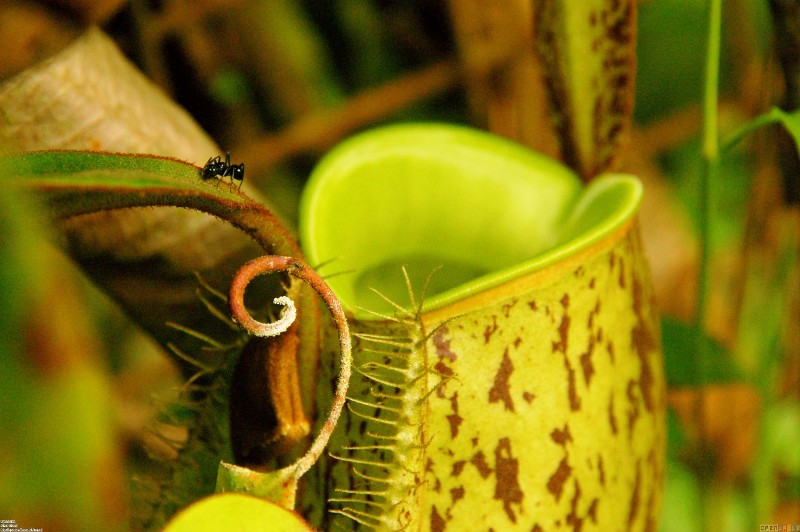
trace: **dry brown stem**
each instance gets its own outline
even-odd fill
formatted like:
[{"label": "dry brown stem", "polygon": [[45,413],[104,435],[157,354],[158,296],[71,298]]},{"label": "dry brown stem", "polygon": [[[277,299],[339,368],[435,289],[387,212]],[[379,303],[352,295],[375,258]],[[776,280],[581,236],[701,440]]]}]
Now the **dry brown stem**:
[{"label": "dry brown stem", "polygon": [[360,128],[388,117],[409,105],[440,94],[456,86],[460,79],[458,64],[453,61],[442,61],[406,75],[397,80],[354,96],[339,108],[298,119],[281,132],[256,141],[242,148],[243,157],[256,175],[266,168],[300,153],[322,151]]}]

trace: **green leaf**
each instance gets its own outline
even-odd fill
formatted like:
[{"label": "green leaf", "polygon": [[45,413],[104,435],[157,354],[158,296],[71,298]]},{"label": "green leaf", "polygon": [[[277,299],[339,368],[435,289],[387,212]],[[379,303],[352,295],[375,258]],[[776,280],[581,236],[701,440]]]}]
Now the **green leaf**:
[{"label": "green leaf", "polygon": [[691,369],[699,366],[691,361],[691,357],[698,356],[694,351],[693,330],[690,325],[664,317],[661,324],[662,330],[662,345],[664,354],[668,387],[697,387],[713,383],[724,383],[742,381],[744,375],[728,354],[723,346],[710,337],[705,336],[706,348],[704,352],[708,358],[700,367],[704,368],[705,374],[701,375],[692,373]]},{"label": "green leaf", "polygon": [[778,123],[782,125],[791,136],[794,141],[796,147],[800,152],[800,110],[792,112],[787,112],[777,107],[773,107],[768,112],[757,117],[742,126],[730,136],[728,140],[723,143],[723,150],[727,151],[733,148],[744,138],[762,126]]},{"label": "green leaf", "polygon": [[544,67],[544,74],[564,160],[587,180],[611,167],[621,136],[627,130],[632,114],[634,91],[636,40],[636,5],[635,1],[587,0],[580,2],[568,2],[553,0],[537,0],[534,5],[536,36],[536,48]]},{"label": "green leaf", "polygon": [[110,209],[141,206],[166,206],[187,207],[220,217],[248,233],[267,250],[287,255],[299,256],[300,252],[296,242],[278,220],[267,208],[240,192],[229,182],[216,178],[205,180],[201,178],[201,169],[186,162],[157,156],[73,151],[50,151],[18,154],[0,157],[0,175],[40,194],[47,202],[54,217],[67,217]]}]

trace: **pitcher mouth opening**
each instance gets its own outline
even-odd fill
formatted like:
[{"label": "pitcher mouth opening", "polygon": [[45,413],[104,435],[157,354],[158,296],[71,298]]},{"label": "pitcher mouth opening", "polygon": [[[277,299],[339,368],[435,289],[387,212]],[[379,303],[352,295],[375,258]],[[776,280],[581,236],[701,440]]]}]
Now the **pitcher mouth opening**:
[{"label": "pitcher mouth opening", "polygon": [[393,311],[386,298],[408,307],[408,291],[400,268],[405,267],[417,290],[428,279],[424,310],[432,310],[555,263],[613,233],[635,214],[641,198],[641,183],[632,176],[612,174],[599,177],[585,187],[571,170],[555,161],[502,138],[466,127],[440,124],[405,124],[376,129],[353,137],[330,152],[315,169],[301,200],[300,227],[302,245],[310,264],[332,261],[329,270],[346,272],[331,278],[329,283],[349,312],[364,320],[375,317],[362,309],[385,313]]}]

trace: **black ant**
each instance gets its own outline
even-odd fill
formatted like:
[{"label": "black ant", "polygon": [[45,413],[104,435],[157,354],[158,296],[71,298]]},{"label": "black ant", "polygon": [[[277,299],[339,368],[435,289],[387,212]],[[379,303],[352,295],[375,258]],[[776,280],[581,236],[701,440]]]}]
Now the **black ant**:
[{"label": "black ant", "polygon": [[230,152],[226,152],[225,162],[223,162],[220,156],[213,157],[209,159],[201,171],[201,177],[205,180],[213,178],[217,176],[223,177],[230,177],[231,181],[239,181],[238,189],[240,189],[243,182],[245,168],[244,163],[231,165],[230,162]]},{"label": "black ant", "polygon": [[225,163],[221,162],[220,156],[216,156],[218,157],[210,158],[202,169],[201,172],[202,179],[207,180],[221,174],[225,171]]}]

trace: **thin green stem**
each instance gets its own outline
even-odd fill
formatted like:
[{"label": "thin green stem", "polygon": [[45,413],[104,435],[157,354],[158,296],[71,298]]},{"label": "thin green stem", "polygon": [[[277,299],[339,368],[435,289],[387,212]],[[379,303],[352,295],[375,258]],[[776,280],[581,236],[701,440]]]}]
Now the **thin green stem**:
[{"label": "thin green stem", "polygon": [[703,140],[703,156],[706,161],[717,161],[719,152],[718,109],[719,75],[719,66],[721,35],[721,0],[709,0],[709,27],[707,47],[703,104],[704,117]]},{"label": "thin green stem", "polygon": [[[708,34],[703,103],[704,126],[703,131],[702,155],[703,163],[698,182],[697,195],[699,246],[698,284],[694,323],[694,354],[695,368],[701,383],[705,381],[707,360],[705,333],[705,318],[708,292],[709,276],[710,193],[712,185],[716,182],[719,172],[719,135],[718,114],[719,68],[721,37],[721,0],[709,0]],[[713,494],[706,483],[709,477],[706,471],[701,471],[701,481],[704,485],[701,509],[701,519],[706,529],[713,524],[708,522],[706,513],[703,508],[712,503]],[[695,416],[700,431],[701,453],[705,453],[706,438],[703,419],[705,397],[701,389],[700,398],[696,405]]]}]

